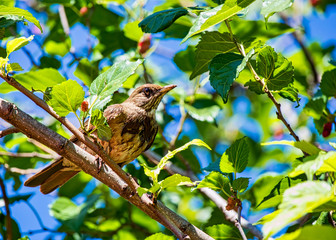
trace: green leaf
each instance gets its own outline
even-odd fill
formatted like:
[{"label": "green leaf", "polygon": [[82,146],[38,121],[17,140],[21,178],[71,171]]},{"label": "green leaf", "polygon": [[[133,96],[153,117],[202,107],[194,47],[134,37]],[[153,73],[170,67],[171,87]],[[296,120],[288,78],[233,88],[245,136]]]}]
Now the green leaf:
[{"label": "green leaf", "polygon": [[11,63],[7,65],[7,72],[18,71],[23,71],[22,67],[18,64],[20,63]]},{"label": "green leaf", "polygon": [[[18,22],[23,22],[25,20],[24,17],[20,16],[12,15],[2,15],[4,16],[0,16],[0,28],[4,30],[10,26]],[[0,36],[4,36],[4,32],[5,33],[3,30],[3,35]],[[1,40],[4,37],[0,37]]]},{"label": "green leaf", "polygon": [[215,191],[221,191],[228,197],[230,197],[232,194],[230,190],[230,186],[229,179],[222,174],[218,172],[212,172],[208,175],[198,184],[197,189],[204,188],[209,188]]},{"label": "green leaf", "polygon": [[98,109],[102,109],[111,99],[113,93],[118,90],[127,79],[127,78],[133,74],[137,67],[141,64],[143,60],[137,60],[136,62],[126,61],[121,61],[114,64],[105,72],[101,74],[94,80],[90,86],[89,91],[91,95],[90,98],[94,100],[97,99],[93,107],[93,110],[97,108]]},{"label": "green leaf", "polygon": [[322,150],[320,149],[314,145],[306,141],[298,141],[300,142],[294,141],[290,141],[284,140],[282,141],[276,141],[264,143],[260,144],[263,146],[274,145],[286,145],[295,147],[309,154],[309,155],[313,155],[317,154]]},{"label": "green leaf", "polygon": [[91,62],[86,58],[80,60],[74,73],[74,75],[80,79],[85,85],[89,87],[94,79],[98,76],[98,66],[97,66]]},{"label": "green leaf", "polygon": [[221,157],[219,165],[220,169],[221,172],[226,173],[234,173],[236,171],[234,167],[232,162],[229,161],[229,158],[227,154],[225,152]]},{"label": "green leaf", "polygon": [[149,190],[149,189],[141,187],[138,187],[137,190],[137,192],[140,197],[144,194],[150,191]]},{"label": "green leaf", "polygon": [[328,71],[324,72],[323,76],[322,74],[322,79],[320,85],[321,90],[323,94],[327,96],[331,96],[335,97],[336,95],[336,67],[335,69]]},{"label": "green leaf", "polygon": [[300,106],[299,102],[301,98],[299,98],[298,93],[298,89],[292,86],[291,86],[281,89],[281,91],[279,93],[280,96],[293,102],[297,102],[297,106],[295,107],[299,107]]},{"label": "green leaf", "polygon": [[191,28],[188,34],[182,41],[182,43],[186,41],[189,38],[209,28],[210,27],[222,22],[228,19],[236,14],[248,6],[253,2],[256,0],[226,0],[224,4],[218,6],[210,10],[202,12],[198,17]]},{"label": "green leaf", "polygon": [[196,48],[195,58],[196,64],[190,77],[192,79],[201,74],[208,71],[208,67],[210,62],[217,54],[230,52],[235,50],[236,48],[235,44],[232,41],[231,37],[229,33],[221,33],[216,31],[214,32],[206,32],[201,34],[201,38]]},{"label": "green leaf", "polygon": [[228,93],[233,82],[239,75],[238,66],[241,64],[243,57],[240,55],[232,53],[221,54],[214,57],[210,63],[209,67],[210,73],[210,83],[213,88],[219,93],[225,103],[227,102],[228,98]]},{"label": "green leaf", "polygon": [[214,225],[206,228],[205,232],[209,234],[212,237],[217,240],[241,240],[242,238],[237,228],[235,227],[224,224],[217,224],[219,225]]},{"label": "green leaf", "polygon": [[50,214],[55,218],[65,225],[68,228],[76,232],[78,232],[84,221],[89,209],[92,208],[99,198],[99,195],[92,195],[86,199],[85,203],[79,206],[73,203],[70,199],[63,197],[59,198],[50,205]]},{"label": "green leaf", "polygon": [[173,187],[185,185],[193,185],[193,182],[191,181],[189,177],[183,176],[179,174],[175,174],[166,178],[160,182],[161,188],[162,189],[164,189],[169,187]]},{"label": "green leaf", "polygon": [[112,137],[112,131],[110,127],[106,125],[101,125],[103,126],[99,126],[97,129],[98,138],[99,138],[104,141],[109,141]]},{"label": "green leaf", "polygon": [[193,145],[202,146],[208,148],[210,151],[211,149],[206,143],[199,139],[193,139],[193,140],[178,148],[172,151],[170,151],[161,159],[159,164],[157,165],[157,169],[163,169],[164,165],[165,166],[169,159],[173,158],[177,153],[182,151],[186,149],[190,146]]},{"label": "green leaf", "polygon": [[248,87],[249,90],[254,92],[259,95],[262,94],[264,94],[264,92],[260,83],[252,80],[249,81],[244,84],[245,87]]},{"label": "green leaf", "polygon": [[212,123],[215,122],[215,118],[218,116],[220,109],[220,107],[216,105],[208,106],[210,107],[200,108],[196,108],[188,104],[185,104],[184,106],[188,113],[191,117],[200,121],[204,121]]},{"label": "green leaf", "polygon": [[192,72],[195,67],[195,47],[190,45],[189,45],[186,50],[181,51],[177,53],[174,57],[174,61],[175,63],[182,71],[187,72]]},{"label": "green leaf", "polygon": [[328,240],[332,240],[336,239],[336,233],[335,229],[330,226],[324,226],[308,225],[301,228],[300,228],[294,232],[284,234],[276,240],[314,240],[319,239]]},{"label": "green leaf", "polygon": [[67,54],[69,53],[71,46],[71,40],[68,36],[65,40],[60,41],[56,41],[50,40],[48,41],[44,44],[45,50],[48,54],[53,55],[57,55],[63,57]]},{"label": "green leaf", "polygon": [[313,180],[314,173],[315,174],[319,174],[327,172],[336,172],[336,153],[335,151],[331,151],[327,153],[320,151],[317,156],[311,156],[304,158],[305,162],[299,165],[293,170],[289,173],[289,177],[295,177],[303,173],[307,175],[308,180]]},{"label": "green leaf", "polygon": [[320,119],[323,114],[323,112],[326,107],[327,102],[326,102],[324,98],[321,97],[319,98],[310,99],[308,103],[305,105],[304,109],[307,114],[315,119]]},{"label": "green leaf", "polygon": [[50,68],[59,69],[61,66],[61,62],[57,59],[54,57],[48,56],[44,56],[40,58],[40,68]]},{"label": "green leaf", "polygon": [[154,33],[162,31],[167,28],[172,24],[174,23],[174,21],[183,16],[189,13],[187,9],[180,7],[179,8],[175,8],[161,11],[154,13],[147,17],[139,23],[139,27],[141,27],[142,31],[148,33]]},{"label": "green leaf", "polygon": [[106,118],[104,116],[102,111],[97,109],[96,109],[92,112],[91,117],[91,124],[97,127],[100,126],[104,125],[106,121]]},{"label": "green leaf", "polygon": [[292,4],[294,0],[263,0],[263,2],[261,10],[261,14],[264,15],[264,16],[266,20],[267,21],[269,17],[273,15],[275,13],[280,12],[290,7]]},{"label": "green leaf", "polygon": [[[23,37],[17,38],[14,39],[7,42],[6,46],[7,58],[13,52],[18,50],[29,43],[29,42],[33,40],[34,36],[33,35],[28,38]],[[0,11],[1,13],[1,9]]]},{"label": "green leaf", "polygon": [[280,90],[283,88],[288,86],[293,81],[294,69],[291,62],[286,59],[281,53],[276,53],[272,47],[266,46],[261,50],[257,56],[256,60],[257,68],[257,73],[264,78],[269,90]]},{"label": "green leaf", "polygon": [[249,178],[245,178],[241,177],[243,178],[238,178],[234,180],[233,180],[232,184],[232,188],[237,191],[242,192],[243,192],[247,189],[249,182]]},{"label": "green leaf", "polygon": [[72,80],[69,80],[54,86],[51,92],[51,99],[49,102],[58,115],[64,117],[70,113],[71,112],[76,113],[76,111],[79,107],[84,99],[84,97],[85,93],[83,89],[76,81]]},{"label": "green leaf", "polygon": [[[56,85],[65,81],[65,79],[57,70],[49,68],[39,70],[35,71],[30,71],[25,73],[19,74],[14,75],[14,78],[27,89],[30,90],[34,89],[35,90],[45,91],[47,87],[52,87]],[[12,91],[16,91],[18,90],[11,86],[6,82],[5,82],[1,84],[0,85],[0,93],[7,93]]]},{"label": "green leaf", "polygon": [[325,182],[319,181],[306,181],[298,184],[293,187],[287,189],[284,193],[282,202],[279,206],[279,210],[268,215],[262,218],[261,222],[265,222],[262,229],[265,238],[267,238],[278,232],[290,223],[300,218],[306,214],[316,211],[324,211],[331,210],[336,208],[336,198],[334,195],[331,185]]},{"label": "green leaf", "polygon": [[243,172],[246,167],[248,162],[249,152],[249,146],[246,141],[245,137],[242,138],[237,140],[226,150],[221,159],[220,166],[221,171],[225,173],[229,173],[233,172],[237,173]]},{"label": "green leaf", "polygon": [[169,236],[162,233],[158,233],[154,234],[144,239],[147,240],[172,240],[176,239],[172,236]]},{"label": "green leaf", "polygon": [[[262,202],[264,198],[272,192],[273,192],[274,187],[284,178],[282,176],[276,173],[270,172],[262,174],[261,174],[253,184],[244,194],[243,198],[247,200],[251,203],[251,208],[256,208]],[[281,199],[280,199],[278,203],[280,203]],[[259,208],[262,209],[264,208]]]},{"label": "green leaf", "polygon": [[129,22],[124,26],[123,30],[126,37],[134,41],[139,42],[142,37],[144,33],[143,32],[139,26],[139,21],[135,21],[133,22]]},{"label": "green leaf", "polygon": [[[267,195],[261,195],[265,198],[258,202],[257,209],[259,210],[278,206],[281,202],[283,194],[285,191],[287,189],[294,186],[299,183],[303,182],[304,181],[300,178],[295,179],[287,177],[286,177],[277,176],[274,181],[274,179],[264,178],[266,179],[264,180],[269,182],[264,182],[264,184],[268,184],[271,182],[272,184],[269,186],[274,186],[268,193]],[[278,177],[281,177],[280,181]],[[276,186],[274,183],[277,182]],[[258,194],[260,194],[259,191]]]},{"label": "green leaf", "polygon": [[[286,33],[290,33],[296,30],[283,23],[275,22],[269,22],[266,26],[264,21],[260,20],[258,21],[248,20],[240,18],[234,18],[230,23],[231,28],[233,33],[237,36],[240,41],[244,42],[249,41],[253,38],[257,38],[258,40],[265,41],[279,36]],[[226,25],[222,24],[220,27],[220,30],[228,31]]]},{"label": "green leaf", "polygon": [[31,22],[40,29],[41,33],[43,32],[42,28],[39,22],[32,14],[25,10],[19,8],[13,7],[9,7],[2,5],[0,5],[0,17],[10,15],[14,15],[20,17],[22,17],[28,21]]}]

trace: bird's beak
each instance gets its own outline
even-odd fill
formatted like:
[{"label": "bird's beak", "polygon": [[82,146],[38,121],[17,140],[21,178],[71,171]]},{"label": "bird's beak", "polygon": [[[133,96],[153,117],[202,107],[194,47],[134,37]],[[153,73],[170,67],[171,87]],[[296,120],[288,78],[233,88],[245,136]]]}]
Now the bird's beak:
[{"label": "bird's beak", "polygon": [[160,95],[164,95],[168,92],[175,88],[177,85],[169,85],[162,87],[160,90]]}]

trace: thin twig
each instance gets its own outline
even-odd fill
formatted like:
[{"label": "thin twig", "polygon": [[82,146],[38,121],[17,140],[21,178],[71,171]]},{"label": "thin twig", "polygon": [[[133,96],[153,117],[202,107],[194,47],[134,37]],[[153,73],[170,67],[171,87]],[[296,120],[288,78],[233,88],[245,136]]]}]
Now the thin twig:
[{"label": "thin twig", "polygon": [[238,208],[238,217],[235,222],[235,225],[238,229],[243,239],[243,240],[247,240],[246,234],[245,233],[241,225],[241,212],[242,208],[240,205]]},{"label": "thin twig", "polygon": [[25,202],[32,211],[36,218],[41,228],[46,231],[54,231],[50,229],[49,229],[46,227],[45,227],[41,218],[37,211],[34,207],[29,201],[25,201]]},{"label": "thin twig", "polygon": [[22,175],[28,175],[37,173],[40,170],[36,169],[22,169],[14,167],[10,167],[7,163],[4,163],[3,165],[7,171],[14,173],[16,173]]},{"label": "thin twig", "polygon": [[[291,33],[291,34],[296,41],[300,46],[308,62],[311,69],[313,75],[314,83],[317,84],[319,83],[319,77],[314,60],[311,54],[307,48],[304,43],[301,34],[297,31],[295,31]],[[283,13],[279,13],[283,21],[288,25],[289,25],[288,17],[284,14]]]},{"label": "thin twig", "polygon": [[69,36],[70,32],[69,24],[67,18],[64,7],[61,3],[59,6],[59,13],[61,24],[65,34],[68,36]]},{"label": "thin twig", "polygon": [[55,152],[49,148],[44,145],[33,139],[28,138],[27,141],[33,144],[45,152],[49,154],[55,158],[55,159],[59,157],[59,155]]},{"label": "thin twig", "polygon": [[332,216],[333,212],[334,211],[329,211],[328,214],[328,219],[329,223],[334,227],[332,228],[336,228],[336,223],[334,219],[333,218],[333,214]]},{"label": "thin twig", "polygon": [[39,68],[41,67],[35,62],[33,55],[29,52],[31,51],[28,51],[24,46],[22,49],[23,51],[27,56],[31,62],[34,67]]},{"label": "thin twig", "polygon": [[54,157],[52,155],[39,153],[35,152],[16,153],[8,152],[0,152],[0,156],[5,156],[21,158],[29,158],[38,157],[44,159],[53,159]]},{"label": "thin twig", "polygon": [[[249,61],[248,60],[247,64],[256,81],[261,85],[264,91],[274,104],[277,110],[277,115],[278,119],[282,121],[293,137],[296,141],[300,141],[299,137],[296,134],[290,125],[284,117],[281,108],[281,104],[277,102],[277,101],[274,96],[269,90],[267,86],[264,82],[259,76]],[[228,20],[225,21],[225,22],[233,41],[241,55],[245,57],[246,55],[243,45],[239,44],[238,43],[233,34],[231,28],[230,24]]]},{"label": "thin twig", "polygon": [[143,61],[142,64],[144,72],[144,78],[146,83],[152,83],[152,81],[151,77],[148,73],[145,63],[145,61]]},{"label": "thin twig", "polygon": [[4,200],[6,212],[6,226],[7,240],[11,240],[13,239],[12,230],[12,223],[10,211],[9,204],[9,200],[7,196],[6,189],[3,181],[1,177],[0,178],[0,186],[2,193],[3,198]]},{"label": "thin twig", "polygon": [[243,240],[247,240],[247,238],[243,229],[241,225],[238,221],[239,220],[236,220],[235,225],[238,229],[241,235]]},{"label": "thin twig", "polygon": [[172,139],[169,144],[170,146],[169,148],[170,150],[175,148],[175,145],[178,138],[182,132],[184,123],[187,117],[187,113],[186,113],[184,108],[181,104],[180,108],[181,116],[177,130],[177,133],[176,134]]},{"label": "thin twig", "polygon": [[11,128],[8,128],[4,130],[0,131],[0,138],[5,137],[3,136],[9,135],[11,134],[20,132],[17,128],[13,127],[9,127]]}]

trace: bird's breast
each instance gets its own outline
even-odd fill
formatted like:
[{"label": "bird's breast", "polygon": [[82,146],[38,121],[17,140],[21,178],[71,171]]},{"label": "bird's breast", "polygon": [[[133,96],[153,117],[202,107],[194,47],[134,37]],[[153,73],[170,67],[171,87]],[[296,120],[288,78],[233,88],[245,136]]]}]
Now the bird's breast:
[{"label": "bird's breast", "polygon": [[144,151],[150,147],[154,140],[158,127],[156,122],[154,118],[143,116],[137,118],[131,117],[125,121],[114,125],[110,126],[112,130],[112,137],[110,141],[109,140],[110,151],[109,153],[112,159],[117,163],[124,165],[132,161],[140,155]]}]

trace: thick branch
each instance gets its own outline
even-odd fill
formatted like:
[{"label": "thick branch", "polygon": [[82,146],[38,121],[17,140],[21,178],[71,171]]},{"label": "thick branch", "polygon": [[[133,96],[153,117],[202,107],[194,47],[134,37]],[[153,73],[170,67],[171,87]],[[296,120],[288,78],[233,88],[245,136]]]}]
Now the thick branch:
[{"label": "thick branch", "polygon": [[7,196],[6,189],[3,181],[1,177],[0,180],[0,186],[2,193],[5,205],[6,213],[6,224],[7,240],[11,240],[13,239],[12,232],[12,223],[9,205],[9,200]]},{"label": "thick branch", "polygon": [[[125,181],[118,175],[108,167],[104,168],[98,174],[96,163],[96,157],[91,155],[81,148],[37,121],[27,114],[18,109],[17,107],[0,98],[0,117],[19,129],[23,133],[29,137],[34,139],[44,144],[65,158],[71,161],[82,168],[83,171],[90,174],[115,191],[121,196],[136,206],[148,215],[172,231],[166,223],[168,221],[173,224],[192,239],[212,239],[211,237],[176,214],[159,202],[155,205],[153,205],[151,200],[145,194],[141,197],[131,190]],[[166,216],[168,220],[164,221],[157,216]]]},{"label": "thick branch", "polygon": [[56,112],[48,105],[41,99],[39,98],[19,83],[13,78],[9,76],[5,76],[0,73],[0,77],[4,79],[8,83],[17,89],[29,98],[35,103],[64,125],[75,135],[78,140],[82,142],[91,149],[102,158],[105,163],[131,187],[134,192],[137,187],[137,184],[135,184],[134,180],[129,178],[121,169],[107,154],[104,150],[99,148],[96,144],[89,140],[87,136],[80,132],[70,121],[65,118],[58,116]]}]

